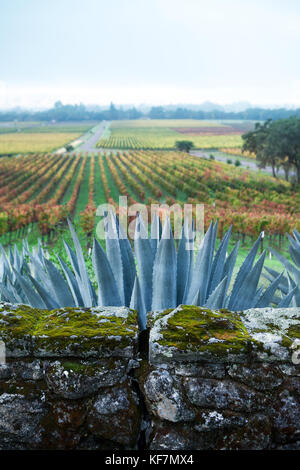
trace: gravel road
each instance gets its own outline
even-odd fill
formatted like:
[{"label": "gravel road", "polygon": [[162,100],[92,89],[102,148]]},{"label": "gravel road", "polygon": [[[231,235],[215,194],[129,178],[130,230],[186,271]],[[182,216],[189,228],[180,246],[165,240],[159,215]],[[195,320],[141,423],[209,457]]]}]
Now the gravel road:
[{"label": "gravel road", "polygon": [[76,152],[80,151],[85,152],[98,152],[102,149],[96,147],[96,145],[99,139],[100,139],[108,125],[109,125],[109,121],[103,121],[95,133],[90,136],[83,144],[76,148]]},{"label": "gravel road", "polygon": [[[231,159],[234,165],[235,160],[239,160],[241,164],[238,168],[249,169],[253,171],[266,173],[272,175],[272,169],[270,166],[266,166],[266,168],[261,169],[257,167],[255,160],[248,159],[235,155],[225,155],[219,152],[214,151],[206,152],[199,150],[189,152],[194,156],[202,158],[209,158],[212,153],[216,161],[221,161],[226,163],[228,159]],[[277,173],[278,176],[284,176],[284,172],[281,168]],[[292,176],[292,171],[290,173]]]}]

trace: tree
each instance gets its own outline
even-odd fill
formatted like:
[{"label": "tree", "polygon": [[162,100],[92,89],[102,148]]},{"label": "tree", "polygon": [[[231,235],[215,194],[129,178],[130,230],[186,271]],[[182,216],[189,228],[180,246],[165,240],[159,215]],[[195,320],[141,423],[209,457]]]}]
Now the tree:
[{"label": "tree", "polygon": [[57,109],[62,107],[63,105],[61,101],[59,100],[60,101],[56,101],[54,105],[54,108]]},{"label": "tree", "polygon": [[267,140],[272,121],[269,118],[264,124],[258,123],[255,124],[255,130],[242,135],[244,142],[242,149],[242,151],[248,151],[255,154],[260,168],[265,168],[266,165],[271,165],[273,175],[276,179],[276,159],[272,150],[270,152],[270,148],[267,144]]},{"label": "tree", "polygon": [[275,121],[268,120],[263,124],[256,123],[254,131],[246,133],[241,137],[244,139],[243,150],[249,150],[255,153],[260,166],[264,168],[266,164],[272,165],[273,176],[276,176],[276,168],[282,167],[285,172],[285,176],[288,181],[291,167],[295,169],[297,182],[300,185],[300,119],[294,116],[287,119],[279,119]]},{"label": "tree", "polygon": [[185,140],[181,140],[183,141],[176,141],[175,145],[176,147],[179,151],[183,151],[189,153],[192,148],[194,147],[194,143],[191,141]]},{"label": "tree", "polygon": [[164,108],[161,106],[155,106],[157,107],[152,107],[149,113],[149,117],[152,119],[163,119],[166,117],[165,114]]}]

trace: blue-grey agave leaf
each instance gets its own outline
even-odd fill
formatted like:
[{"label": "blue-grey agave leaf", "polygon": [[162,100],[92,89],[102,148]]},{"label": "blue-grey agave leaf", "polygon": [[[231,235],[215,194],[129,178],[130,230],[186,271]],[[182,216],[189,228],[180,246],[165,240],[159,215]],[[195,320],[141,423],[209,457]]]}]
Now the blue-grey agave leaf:
[{"label": "blue-grey agave leaf", "polygon": [[52,309],[59,308],[63,305],[58,304],[53,296],[49,294],[49,292],[35,279],[29,274],[28,275],[28,276],[36,290],[44,302],[47,309]]},{"label": "blue-grey agave leaf", "polygon": [[9,247],[9,262],[11,267],[14,267],[14,255],[11,247]]},{"label": "blue-grey agave leaf", "polygon": [[24,294],[28,301],[28,304],[35,308],[40,308],[45,309],[47,308],[45,303],[41,297],[33,288],[27,279],[16,271],[14,270],[15,275],[17,279],[17,281],[20,285]]},{"label": "blue-grey agave leaf", "polygon": [[46,257],[46,254],[43,248],[42,243],[40,238],[39,237],[38,242],[37,257],[38,257],[41,263],[45,266],[45,265],[44,261]]},{"label": "blue-grey agave leaf", "polygon": [[289,252],[295,264],[300,267],[300,242],[298,242],[296,238],[295,241],[288,233],[287,235],[290,242],[289,248]]},{"label": "blue-grey agave leaf", "polygon": [[212,259],[214,251],[215,235],[216,234],[213,222],[211,222],[210,226],[204,237],[202,244],[200,248],[197,256],[196,263],[193,273],[190,288],[185,300],[186,303],[190,304],[193,300],[200,289],[200,297],[201,299],[200,304],[204,305],[204,304],[207,299],[207,293],[208,283],[211,271],[212,263]]},{"label": "blue-grey agave leaf", "polygon": [[152,221],[151,228],[151,245],[154,257],[156,254],[157,249],[162,233],[162,226],[161,221],[159,216],[156,211],[155,213]]},{"label": "blue-grey agave leaf", "polygon": [[82,306],[84,306],[83,300],[75,277],[74,275],[67,265],[61,258],[61,257],[57,255],[57,258],[59,262],[67,281],[74,300],[77,307]]},{"label": "blue-grey agave leaf", "polygon": [[262,287],[258,288],[253,299],[253,306],[257,306],[256,305],[263,293],[265,289],[265,287],[264,286],[260,286]]},{"label": "blue-grey agave leaf", "polygon": [[92,261],[95,274],[97,279],[99,295],[98,304],[102,306],[122,306],[120,295],[118,289],[112,270],[105,252],[99,243],[96,239],[94,239],[92,255]]},{"label": "blue-grey agave leaf", "polygon": [[292,301],[292,306],[295,307],[300,307],[300,290],[299,288],[300,284],[298,285],[295,283],[291,276],[289,272],[287,272],[287,277],[289,289],[289,292],[294,289],[295,289],[294,295]]},{"label": "blue-grey agave leaf", "polygon": [[230,239],[232,227],[231,226],[223,238],[217,251],[213,261],[208,289],[208,295],[210,295],[220,283],[224,276],[224,267],[228,245]]},{"label": "blue-grey agave leaf", "polygon": [[2,260],[5,272],[8,277],[12,279],[12,273],[10,264],[5,251],[5,250],[1,243],[0,245],[0,249],[2,254]]},{"label": "blue-grey agave leaf", "polygon": [[80,275],[79,268],[77,260],[76,255],[68,243],[64,240],[63,239],[63,243],[67,254],[72,267],[74,273],[77,279],[78,276],[80,279]]},{"label": "blue-grey agave leaf", "polygon": [[0,282],[0,289],[1,299],[2,301],[6,301],[11,303],[14,304],[18,303],[18,301],[14,295],[12,291],[12,290],[7,287],[6,287],[4,283]]},{"label": "blue-grey agave leaf", "polygon": [[14,260],[13,265],[15,269],[19,272],[21,271],[22,263],[22,258],[19,253],[16,244],[14,247]]},{"label": "blue-grey agave leaf", "polygon": [[75,270],[75,275],[79,286],[81,295],[84,302],[84,307],[89,307],[93,306],[93,302],[94,298],[93,293],[91,287],[91,283],[87,271],[82,251],[80,243],[76,233],[70,221],[68,220],[70,230],[74,244],[77,260],[78,267],[79,271],[80,279],[78,279],[78,275]]},{"label": "blue-grey agave leaf", "polygon": [[152,310],[160,310],[177,306],[177,295],[176,291],[177,281],[176,282],[177,274],[177,265],[175,244],[173,238],[170,220],[171,219],[167,218],[163,230],[162,237],[159,244],[154,262],[153,273],[153,287]]},{"label": "blue-grey agave leaf", "polygon": [[131,294],[133,289],[135,276],[136,276],[136,271],[134,258],[131,249],[129,250],[130,244],[128,240],[120,240],[120,245],[124,275],[124,288],[125,306],[129,306],[130,302]]},{"label": "blue-grey agave leaf", "polygon": [[35,267],[39,266],[39,267],[42,271],[45,268],[44,257],[39,255],[38,251],[33,248],[31,253],[29,250],[27,256],[28,256],[31,262]]},{"label": "blue-grey agave leaf", "polygon": [[266,254],[265,250],[249,273],[244,276],[243,282],[240,284],[239,293],[232,305],[234,309],[240,309],[240,310],[244,309],[251,308],[253,300],[255,296],[258,284],[263,267],[264,262]]},{"label": "blue-grey agave leaf", "polygon": [[60,272],[54,265],[54,264],[45,258],[45,265],[49,278],[49,279],[52,284],[52,289],[55,293],[55,298],[58,304],[62,307],[72,307],[76,305],[67,284],[65,280]]},{"label": "blue-grey agave leaf", "polygon": [[153,266],[153,254],[150,241],[149,240],[147,232],[140,214],[137,215],[136,221],[136,225],[134,239],[134,244],[135,254],[137,262],[138,268],[139,280],[143,298],[144,300],[146,310],[149,311],[151,310],[152,298],[152,288]]},{"label": "blue-grey agave leaf", "polygon": [[241,286],[245,281],[245,279],[252,268],[259,246],[261,238],[261,234],[256,241],[248,254],[239,270],[235,280],[231,294],[229,299],[228,308],[233,309],[238,301],[240,294],[240,290]]},{"label": "blue-grey agave leaf", "polygon": [[205,305],[206,307],[211,308],[220,308],[224,307],[224,305],[226,293],[227,277],[225,277],[218,285],[215,289],[210,295]]},{"label": "blue-grey agave leaf", "polygon": [[21,288],[16,282],[14,286],[9,279],[8,277],[7,282],[7,287],[14,296],[17,302],[18,303],[22,303],[24,300],[24,296]]},{"label": "blue-grey agave leaf", "polygon": [[105,232],[106,240],[106,254],[108,259],[116,282],[118,287],[118,290],[122,304],[125,305],[124,279],[124,275],[122,258],[119,240],[119,237],[116,219],[112,211],[107,217],[107,231]]},{"label": "blue-grey agave leaf", "polygon": [[22,249],[23,257],[27,256],[30,251],[28,243],[28,240],[27,239],[23,239],[22,244]]},{"label": "blue-grey agave leaf", "polygon": [[16,265],[16,262],[15,258],[14,253],[11,247],[9,247],[9,261],[11,269],[11,274],[12,274],[10,279],[11,279],[12,284],[14,284],[16,280],[15,274],[14,273],[14,269],[18,272],[20,273],[20,269],[18,265]]},{"label": "blue-grey agave leaf", "polygon": [[201,290],[199,287],[198,291],[194,297],[194,298],[190,304],[193,305],[197,306],[201,306]]},{"label": "blue-grey agave leaf", "polygon": [[273,279],[277,278],[281,273],[278,271],[268,267],[269,266],[265,266],[265,270],[270,274]]},{"label": "blue-grey agave leaf", "polygon": [[217,238],[218,225],[218,221],[217,219],[213,227],[213,241],[211,245],[211,260],[212,260],[214,255],[216,242]]},{"label": "blue-grey agave leaf", "polygon": [[270,248],[271,253],[275,256],[294,277],[296,282],[299,284],[300,284],[300,270],[298,269],[291,263],[282,255],[272,248]]},{"label": "blue-grey agave leaf", "polygon": [[293,231],[293,234],[298,243],[300,243],[300,234],[295,228]]},{"label": "blue-grey agave leaf", "polygon": [[297,287],[294,288],[294,289],[281,299],[281,301],[277,304],[277,308],[286,308],[290,307],[291,302],[296,291]]},{"label": "blue-grey agave leaf", "polygon": [[189,276],[192,259],[192,246],[190,246],[192,239],[192,235],[191,231],[188,226],[188,220],[185,220],[183,225],[181,234],[181,238],[178,245],[177,258],[177,305],[182,304]]},{"label": "blue-grey agave leaf", "polygon": [[289,250],[290,254],[292,259],[296,265],[300,267],[300,245],[298,250],[296,250],[291,246],[290,245]]},{"label": "blue-grey agave leaf", "polygon": [[[267,273],[263,273],[263,276],[272,283],[280,274],[279,272],[270,268],[266,266],[264,268]],[[289,290],[288,286],[288,282],[285,276],[283,276],[278,287],[284,294],[287,294]]]},{"label": "blue-grey agave leaf", "polygon": [[123,268],[124,288],[125,306],[129,306],[136,276],[136,269],[133,251],[124,229],[118,219],[118,217],[116,217],[117,224],[119,233],[119,241]]},{"label": "blue-grey agave leaf", "polygon": [[296,238],[294,233],[293,232],[294,238],[288,233],[286,234],[288,238],[291,245],[296,249],[299,247],[300,247],[300,243],[297,238]]},{"label": "blue-grey agave leaf", "polygon": [[136,276],[133,289],[132,294],[130,305],[130,308],[137,310],[138,314],[138,321],[140,330],[142,331],[146,329],[147,321],[146,314],[146,310],[141,290],[139,282],[138,277]]},{"label": "blue-grey agave leaf", "polygon": [[30,260],[30,273],[33,278],[40,282],[53,298],[56,298],[55,287],[51,281],[48,274],[45,271],[43,265],[44,267],[44,261],[42,266],[39,257],[32,255],[29,251],[28,255]]},{"label": "blue-grey agave leaf", "polygon": [[226,293],[228,291],[232,276],[237,257],[238,252],[240,244],[240,241],[238,241],[227,258],[225,262],[222,277],[227,277]]},{"label": "blue-grey agave leaf", "polygon": [[[192,219],[192,222],[189,228],[189,241],[190,247],[189,264],[189,268],[185,287],[183,295],[183,297],[180,303],[187,304],[187,300],[189,296],[190,288],[192,281],[194,273],[194,241],[195,237],[194,226],[194,222]],[[178,268],[177,266],[177,270],[178,272]]]},{"label": "blue-grey agave leaf", "polygon": [[274,296],[276,291],[279,287],[281,281],[283,277],[283,273],[280,273],[277,277],[267,288],[261,295],[257,301],[256,302],[254,298],[254,303],[255,307],[260,308],[268,307],[273,301],[274,303]]},{"label": "blue-grey agave leaf", "polygon": [[0,261],[0,282],[2,282],[5,276],[5,268],[4,264]]}]

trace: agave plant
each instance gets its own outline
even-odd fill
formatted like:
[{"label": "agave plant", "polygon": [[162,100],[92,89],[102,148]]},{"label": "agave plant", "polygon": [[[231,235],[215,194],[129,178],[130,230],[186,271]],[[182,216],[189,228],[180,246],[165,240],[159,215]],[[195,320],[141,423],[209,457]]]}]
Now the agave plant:
[{"label": "agave plant", "polygon": [[[267,288],[258,287],[265,257],[265,251],[255,264],[255,259],[260,242],[260,236],[255,243],[238,271],[232,289],[230,287],[239,247],[239,241],[227,257],[227,251],[232,229],[227,232],[216,251],[217,223],[211,223],[196,257],[193,248],[193,226],[185,222],[182,228],[182,234],[177,251],[172,232],[170,220],[166,220],[162,230],[160,218],[156,215],[153,220],[149,237],[141,215],[137,215],[133,249],[118,218],[112,213],[106,215],[106,252],[95,238],[92,253],[92,262],[97,284],[96,290],[88,274],[80,243],[73,226],[69,223],[75,251],[64,241],[64,245],[72,269],[57,255],[58,267],[50,261],[40,243],[37,250],[30,251],[27,243],[23,242],[23,250],[20,254],[16,247],[7,256],[2,246],[2,263],[0,270],[0,291],[2,299],[13,303],[25,303],[37,308],[53,309],[58,307],[125,306],[137,309],[140,329],[146,329],[146,313],[151,310],[161,310],[175,307],[181,303],[203,306],[210,308],[228,308],[234,310],[269,306],[274,300],[274,294],[283,281],[283,275],[279,273]],[[287,306],[291,301],[294,289],[279,302],[277,306]]]},{"label": "agave plant", "polygon": [[[282,298],[285,295],[285,306],[289,300],[293,307],[300,307],[300,234],[297,230],[293,230],[293,237],[287,234],[290,243],[289,246],[289,252],[294,264],[289,261],[275,250],[270,248],[270,250],[273,254],[282,264],[286,270],[286,276],[282,275],[280,281],[278,288],[280,289]],[[279,276],[279,273],[275,270],[266,267],[267,274],[264,276],[273,283],[275,278]],[[282,300],[277,298],[273,299],[278,303],[278,306],[282,306]]]}]

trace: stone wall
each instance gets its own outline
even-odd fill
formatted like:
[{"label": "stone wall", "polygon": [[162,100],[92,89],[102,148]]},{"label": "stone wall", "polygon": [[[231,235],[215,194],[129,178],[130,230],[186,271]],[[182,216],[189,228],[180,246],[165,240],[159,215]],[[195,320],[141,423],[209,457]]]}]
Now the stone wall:
[{"label": "stone wall", "polygon": [[181,306],[176,309],[151,313],[148,332],[138,336],[136,313],[124,308],[62,309],[50,312],[2,303],[0,307],[0,338],[6,345],[6,363],[0,366],[0,449],[97,449],[101,450],[146,449],[194,450],[199,449],[300,449],[300,369],[298,352],[300,348],[300,309],[257,309],[244,312],[212,311],[197,307]]}]

